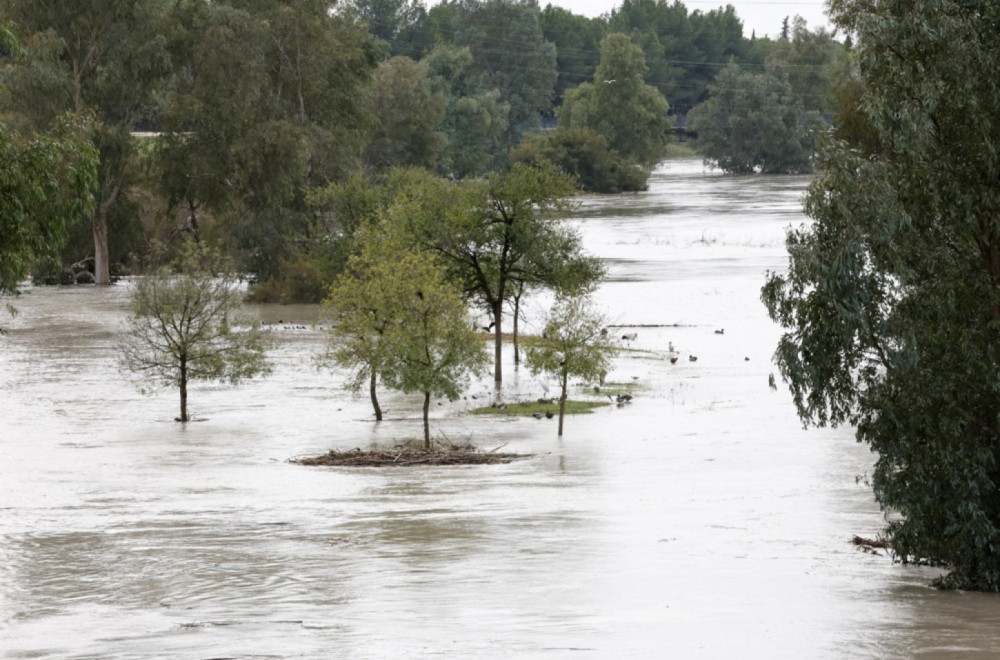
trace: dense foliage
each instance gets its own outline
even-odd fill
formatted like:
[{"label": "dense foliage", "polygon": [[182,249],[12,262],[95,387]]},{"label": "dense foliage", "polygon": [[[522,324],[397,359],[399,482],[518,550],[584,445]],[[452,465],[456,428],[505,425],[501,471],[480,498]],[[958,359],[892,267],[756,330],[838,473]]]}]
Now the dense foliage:
[{"label": "dense foliage", "polygon": [[861,84],[848,117],[864,130],[838,132],[821,146],[818,176],[807,195],[806,210],[815,223],[792,230],[787,238],[791,259],[788,274],[771,274],[762,294],[771,316],[786,329],[775,356],[803,420],[816,424],[852,424],[877,457],[870,483],[889,520],[887,533],[898,559],[940,561],[950,570],[939,582],[946,587],[1000,591],[1000,239],[1000,79],[979,73],[1000,68],[1000,4],[946,0],[869,2],[841,0],[832,3],[838,23],[854,33]]}]

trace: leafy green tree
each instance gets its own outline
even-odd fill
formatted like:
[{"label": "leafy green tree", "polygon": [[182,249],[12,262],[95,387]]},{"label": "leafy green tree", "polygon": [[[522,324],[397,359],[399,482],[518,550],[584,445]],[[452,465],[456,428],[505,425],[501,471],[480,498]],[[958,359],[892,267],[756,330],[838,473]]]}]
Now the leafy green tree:
[{"label": "leafy green tree", "polygon": [[527,350],[527,365],[533,373],[545,373],[557,378],[560,384],[558,436],[563,436],[563,425],[569,378],[576,377],[592,381],[599,380],[609,369],[616,347],[608,336],[606,319],[594,310],[589,298],[582,296],[558,298],[546,321],[543,333],[537,344]]},{"label": "leafy green tree", "polygon": [[422,61],[428,68],[428,75],[435,93],[439,93],[445,98],[445,111],[439,128],[446,136],[446,143],[438,160],[437,171],[444,175],[465,178],[484,175],[489,172],[497,153],[504,151],[504,142],[510,118],[510,104],[502,100],[498,90],[479,91],[470,79],[471,52],[468,48],[443,44],[435,47]]},{"label": "leafy green tree", "polygon": [[28,139],[0,124],[0,295],[13,295],[34,262],[55,257],[66,238],[67,226],[73,219],[89,212],[93,204],[91,191],[97,180],[97,152],[89,138],[94,124],[88,121],[64,119],[53,132]]},{"label": "leafy green tree", "polygon": [[620,6],[612,11],[609,20],[609,31],[625,33],[646,52],[649,67],[646,82],[654,86],[669,99],[675,112],[682,115],[707,98],[707,87],[713,80],[720,64],[732,60],[742,63],[762,64],[762,60],[755,59],[748,41],[743,38],[742,24],[731,5],[706,12],[697,11],[689,12],[682,2],[667,3],[661,0],[623,0]]},{"label": "leafy green tree", "polygon": [[997,394],[1000,335],[1000,201],[995,188],[1000,175],[1000,84],[995,76],[968,74],[998,70],[1000,60],[996,39],[1000,4],[926,0],[905,5],[844,0],[833,3],[835,21],[853,35],[863,91],[854,122],[864,118],[869,126],[855,137],[845,132],[821,145],[817,176],[806,197],[806,212],[816,221],[788,233],[789,272],[771,273],[761,294],[771,316],[785,328],[775,358],[803,421],[818,425],[850,424],[876,456],[871,482],[876,498],[888,515],[887,536],[898,559],[940,561],[950,571],[937,582],[941,586],[990,591],[1000,590],[1000,398]]},{"label": "leafy green tree", "polygon": [[163,266],[136,280],[130,295],[130,312],[118,337],[119,365],[122,370],[139,375],[143,386],[148,382],[167,387],[177,387],[180,395],[180,422],[188,422],[188,387],[191,380],[225,381],[231,384],[270,372],[265,353],[271,344],[271,335],[256,322],[242,317],[240,311],[243,297],[239,290],[237,276],[223,259],[200,244],[189,242],[175,267]]},{"label": "leafy green tree", "polygon": [[502,341],[504,308],[514,294],[516,282],[526,282],[535,286],[558,287],[565,272],[574,270],[570,263],[584,258],[579,235],[562,222],[574,205],[569,197],[574,190],[572,178],[549,166],[538,169],[517,163],[510,171],[493,175],[486,181],[474,181],[457,184],[441,180],[425,182],[411,193],[419,196],[413,212],[406,221],[417,243],[441,255],[453,279],[460,283],[467,296],[491,318],[494,335],[494,381],[502,383]]},{"label": "leafy green tree", "polygon": [[379,171],[395,166],[420,166],[432,169],[447,137],[435,129],[445,114],[445,94],[432,91],[427,74],[427,65],[402,56],[396,56],[380,64],[375,73],[373,91],[373,110],[377,123],[367,150],[367,161]]},{"label": "leafy green tree", "polygon": [[[446,272],[434,254],[420,251],[406,251],[398,254],[394,260],[383,262],[384,268],[372,273],[376,279],[371,285],[389,294],[392,309],[384,310],[392,319],[381,337],[384,350],[381,356],[382,378],[388,386],[406,393],[420,392],[423,396],[424,447],[430,449],[429,413],[431,396],[443,396],[453,400],[458,398],[470,375],[479,373],[488,366],[488,357],[481,339],[473,329],[461,289],[447,279]],[[393,213],[412,213],[411,202],[405,202],[393,209]]]},{"label": "leafy green tree", "polygon": [[610,148],[628,160],[648,169],[660,161],[664,155],[669,139],[667,132],[672,123],[667,102],[657,89],[643,82],[647,69],[644,52],[624,34],[616,33],[607,36],[601,44],[601,61],[594,75],[593,81],[567,91],[563,105],[558,110],[560,125],[569,128],[589,128],[606,138]]},{"label": "leafy green tree", "polygon": [[15,22],[23,32],[26,59],[5,74],[8,90],[5,106],[23,122],[35,128],[48,124],[54,117],[66,112],[77,114],[95,110],[100,123],[92,138],[101,156],[91,221],[97,284],[110,284],[109,221],[117,205],[125,202],[135,145],[130,133],[140,121],[149,117],[157,88],[170,72],[168,4],[157,0],[81,0],[77,2],[44,2],[36,0],[1,0],[0,13]]},{"label": "leafy green tree", "polygon": [[699,135],[697,147],[707,161],[730,173],[801,173],[812,171],[811,158],[814,150],[812,132],[821,125],[818,115],[803,112],[787,81],[770,73],[753,74],[731,63],[720,72],[711,89],[711,98],[691,111],[688,120],[688,127]]},{"label": "leafy green tree", "polygon": [[423,4],[420,0],[348,0],[341,7],[357,15],[373,35],[389,44],[394,55],[410,53],[400,53],[400,37],[412,31],[418,22],[422,20],[426,14]]},{"label": "leafy green tree", "polygon": [[366,383],[376,421],[381,421],[384,415],[377,396],[378,377],[391,357],[393,334],[402,317],[403,295],[415,257],[385,229],[368,225],[359,232],[359,240],[363,246],[360,253],[350,258],[344,271],[335,279],[323,304],[332,319],[329,345],[318,361],[320,365],[335,364],[352,371],[346,386],[357,393]]},{"label": "leafy green tree", "polygon": [[557,107],[562,104],[565,91],[592,79],[600,58],[600,44],[607,31],[607,23],[602,19],[574,14],[568,10],[548,3],[540,13],[540,25],[544,38],[555,45],[558,76],[554,90],[553,104]]}]

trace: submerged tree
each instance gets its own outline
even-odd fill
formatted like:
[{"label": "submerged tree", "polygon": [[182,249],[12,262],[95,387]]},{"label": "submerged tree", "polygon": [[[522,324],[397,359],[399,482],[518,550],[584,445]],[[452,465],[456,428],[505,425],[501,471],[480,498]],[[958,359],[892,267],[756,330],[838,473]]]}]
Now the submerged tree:
[{"label": "submerged tree", "polygon": [[406,250],[400,241],[381,228],[366,225],[359,230],[358,238],[363,247],[360,252],[349,259],[343,272],[335,279],[323,304],[332,317],[332,326],[327,350],[319,356],[317,361],[321,366],[333,364],[350,369],[347,387],[357,393],[366,383],[377,422],[383,420],[383,412],[377,396],[378,378],[389,358],[391,333],[401,318],[400,297],[403,285],[412,275]]},{"label": "submerged tree", "polygon": [[836,22],[854,34],[863,92],[852,121],[868,125],[856,134],[842,132],[821,147],[818,174],[807,195],[806,212],[816,221],[789,232],[790,270],[785,274],[771,273],[762,293],[770,315],[785,328],[775,357],[803,421],[818,425],[852,424],[877,456],[871,484],[882,509],[893,514],[886,530],[895,554],[902,561],[930,559],[951,568],[938,585],[1000,592],[1000,218],[1000,123],[1000,81],[994,76],[968,74],[1000,69],[1000,50],[997,46],[1000,4],[929,0],[900,4],[840,0],[832,3]]},{"label": "submerged tree", "polygon": [[604,276],[600,264],[584,255],[579,235],[562,221],[574,206],[569,196],[574,191],[572,179],[550,166],[537,168],[517,163],[510,171],[492,176],[485,182],[476,181],[457,184],[445,181],[426,181],[413,192],[420,197],[413,214],[404,220],[419,244],[441,255],[452,279],[460,283],[468,298],[489,315],[494,336],[494,381],[502,383],[503,311],[521,284],[558,290],[565,286],[583,288]]},{"label": "submerged tree", "polygon": [[563,423],[568,391],[568,381],[571,376],[593,381],[598,380],[608,371],[613,356],[617,348],[608,336],[606,319],[594,310],[589,298],[582,296],[559,298],[548,317],[539,343],[527,350],[527,364],[532,373],[545,373],[557,378],[560,384],[558,435],[563,435]]},{"label": "submerged tree", "polygon": [[413,251],[400,255],[397,265],[406,276],[395,287],[397,317],[386,337],[386,363],[383,368],[383,378],[389,386],[405,393],[418,392],[423,395],[423,430],[425,448],[430,448],[429,413],[431,396],[443,396],[452,400],[457,399],[469,376],[481,372],[488,364],[488,357],[482,341],[473,328],[461,290],[448,280],[445,271],[433,254]]},{"label": "submerged tree", "polygon": [[118,337],[120,369],[141,376],[141,387],[148,381],[161,386],[178,388],[180,396],[180,422],[188,422],[188,384],[195,380],[225,381],[231,384],[271,371],[265,355],[272,342],[270,333],[239,314],[243,296],[238,289],[236,276],[225,261],[199,244],[189,242],[175,267],[164,266],[136,280],[130,296],[130,313]]},{"label": "submerged tree", "polygon": [[718,74],[715,82],[709,86],[711,94],[709,99],[692,110],[688,118],[689,127],[698,134],[698,148],[707,161],[713,163],[725,172],[742,174],[759,173],[802,173],[812,171],[811,159],[814,150],[812,132],[822,124],[817,113],[805,113],[787,81],[780,75],[767,72],[758,74],[742,70],[737,64],[730,64]]}]

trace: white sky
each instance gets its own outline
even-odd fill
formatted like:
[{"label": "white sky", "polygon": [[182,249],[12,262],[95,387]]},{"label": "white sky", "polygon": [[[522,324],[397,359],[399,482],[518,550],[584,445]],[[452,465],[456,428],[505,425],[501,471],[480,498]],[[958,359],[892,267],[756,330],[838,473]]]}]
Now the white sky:
[{"label": "white sky", "polygon": [[[826,15],[826,0],[727,0],[680,0],[690,12],[698,10],[704,13],[730,4],[734,7],[736,14],[743,22],[745,37],[749,38],[755,30],[757,37],[770,36],[775,39],[780,33],[782,21],[787,15],[790,19],[798,14],[805,19],[810,30],[822,27],[833,30]],[[539,5],[543,8],[549,3],[566,9],[576,14],[594,17],[607,13],[621,5],[621,0],[539,0]],[[436,0],[426,0],[425,4],[428,8],[436,4]]]}]

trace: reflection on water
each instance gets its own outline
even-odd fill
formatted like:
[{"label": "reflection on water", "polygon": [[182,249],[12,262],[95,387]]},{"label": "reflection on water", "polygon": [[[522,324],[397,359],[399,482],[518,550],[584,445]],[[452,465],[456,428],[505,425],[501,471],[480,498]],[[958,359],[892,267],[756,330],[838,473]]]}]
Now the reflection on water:
[{"label": "reflection on water", "polygon": [[[634,385],[634,403],[568,419],[562,441],[549,420],[490,420],[463,415],[493,384],[475,383],[464,400],[434,406],[435,427],[448,438],[535,455],[510,465],[387,470],[298,467],[287,458],[398,440],[420,434],[420,399],[384,393],[389,420],[375,426],[368,403],[342,390],[343,374],[316,371],[311,358],[324,342],[315,306],[254,306],[251,311],[277,328],[274,376],[238,388],[198,384],[190,395],[198,423],[176,425],[174,391],[143,398],[115,369],[111,339],[123,315],[127,288],[32,288],[17,302],[22,315],[4,322],[11,332],[0,340],[0,390],[5,402],[0,434],[5,454],[0,471],[0,649],[8,658],[392,658],[430,656],[489,658],[830,657],[991,657],[999,651],[1000,600],[982,594],[940,593],[925,587],[935,571],[892,564],[886,557],[858,553],[848,542],[853,534],[875,535],[882,521],[869,490],[854,481],[871,466],[871,455],[844,430],[802,431],[786,393],[766,388],[776,334],[758,300],[763,273],[784,267],[783,228],[805,220],[798,209],[807,178],[727,177],[682,160],[659,170],[645,194],[586,198],[575,221],[589,250],[608,261],[611,277],[596,295],[616,323],[639,334],[609,378]],[[505,397],[538,397],[552,385],[508,365]],[[527,309],[529,324],[541,320],[547,302],[541,297]],[[676,366],[663,359],[669,341],[682,353]]]}]

